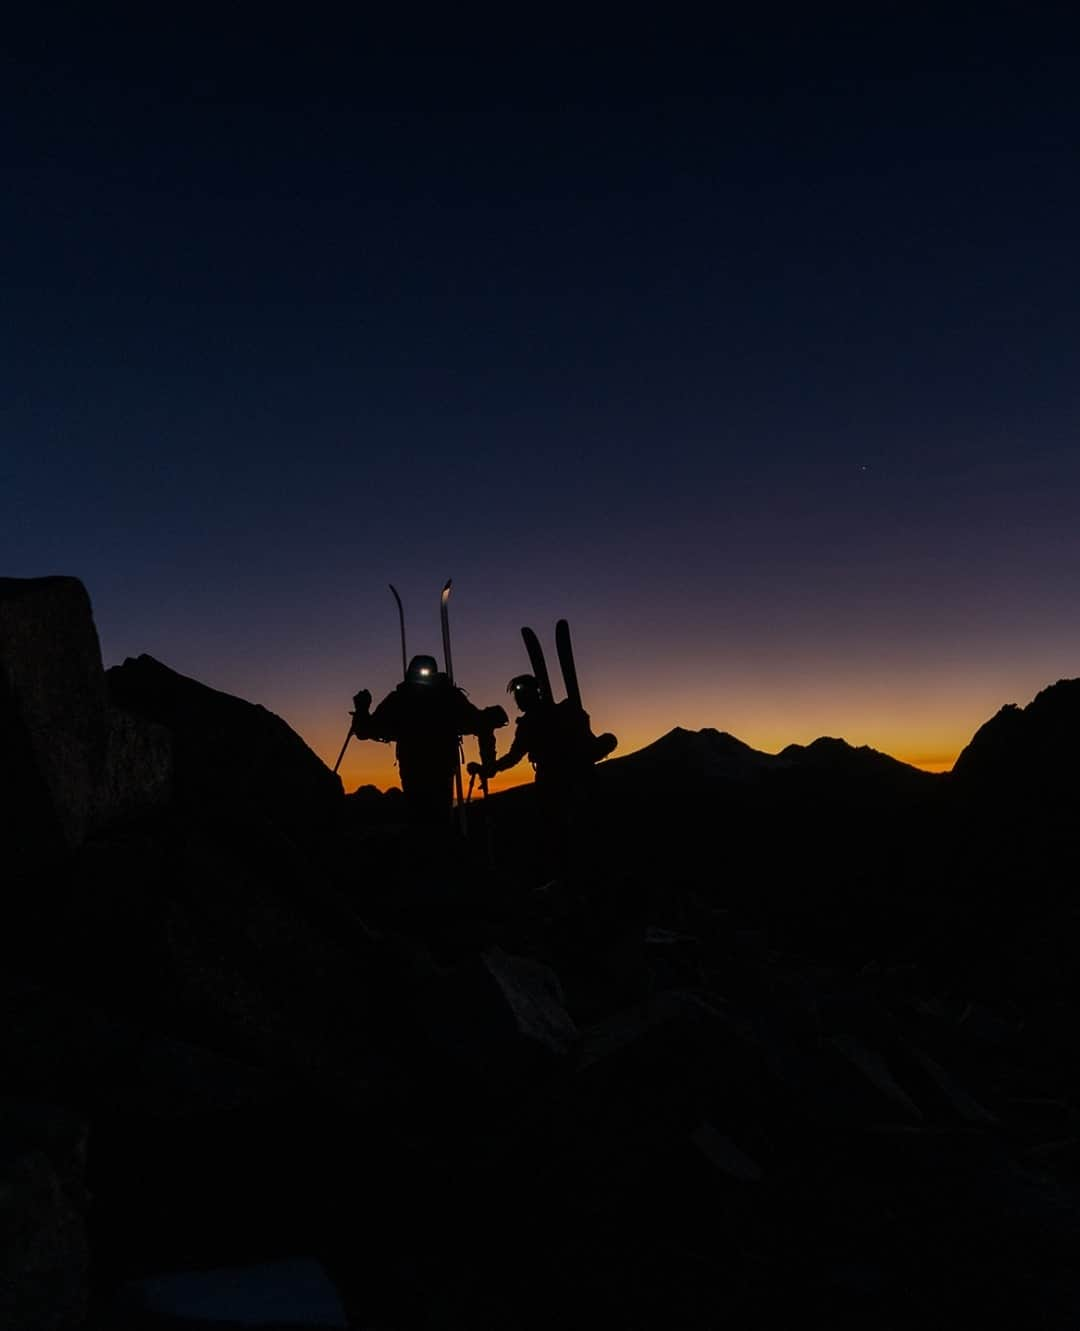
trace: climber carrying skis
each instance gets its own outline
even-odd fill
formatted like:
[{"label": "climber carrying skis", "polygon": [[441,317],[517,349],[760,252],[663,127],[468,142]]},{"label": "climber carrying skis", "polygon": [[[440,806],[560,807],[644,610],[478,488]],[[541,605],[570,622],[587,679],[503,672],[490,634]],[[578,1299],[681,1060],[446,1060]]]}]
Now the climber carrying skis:
[{"label": "climber carrying skis", "polygon": [[582,705],[567,622],[561,619],[556,627],[556,641],[567,697],[558,703],[554,701],[543,652],[535,632],[528,627],[521,630],[534,673],[515,676],[507,686],[519,709],[514,738],[508,751],[495,761],[469,764],[468,771],[487,777],[510,768],[527,756],[533,765],[547,853],[540,853],[548,867],[565,877],[575,856],[575,828],[592,767],[618,746],[614,734],[593,735],[588,714]]},{"label": "climber carrying skis", "polygon": [[471,762],[468,769],[489,777],[514,766],[527,756],[534,767],[537,787],[543,789],[573,785],[597,762],[612,752],[617,744],[616,737],[608,732],[598,737],[592,733],[588,714],[569,697],[556,704],[545,700],[535,676],[526,674],[513,677],[506,690],[512,694],[520,713],[515,725],[515,736],[505,755],[484,767]]},{"label": "climber carrying skis", "polygon": [[419,654],[409,661],[404,680],[371,711],[371,693],[364,689],[355,695],[351,733],[358,738],[396,743],[396,757],[409,822],[420,825],[436,825],[450,822],[455,774],[459,771],[459,736],[476,735],[484,763],[495,761],[495,729],[507,723],[507,713],[499,706],[480,709],[469,700],[463,690],[451,683],[446,673],[439,671],[434,657]]}]

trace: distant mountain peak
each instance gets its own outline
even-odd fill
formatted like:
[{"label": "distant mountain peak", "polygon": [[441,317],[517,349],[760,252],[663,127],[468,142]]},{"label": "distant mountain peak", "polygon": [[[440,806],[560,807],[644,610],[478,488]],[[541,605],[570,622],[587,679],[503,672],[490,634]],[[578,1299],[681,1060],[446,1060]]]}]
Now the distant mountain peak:
[{"label": "distant mountain peak", "polygon": [[659,755],[663,754],[684,755],[689,753],[737,755],[756,755],[763,758],[771,756],[758,751],[728,732],[709,727],[694,731],[677,725],[658,739],[638,752]]},{"label": "distant mountain peak", "polygon": [[790,744],[781,751],[779,758],[795,766],[820,771],[829,771],[854,775],[875,773],[919,780],[934,779],[933,775],[867,745],[854,746],[844,739],[830,736],[820,736],[807,745]]},{"label": "distant mountain peak", "polygon": [[652,743],[635,752],[607,762],[603,765],[612,780],[629,779],[665,784],[672,781],[681,784],[688,780],[701,789],[707,789],[712,782],[743,784],[755,782],[779,761],[773,756],[756,750],[728,732],[709,727],[697,730],[676,726]]},{"label": "distant mountain peak", "polygon": [[[829,736],[819,736],[807,745],[793,743],[788,745],[780,752],[779,756],[785,758],[795,758],[804,754],[811,754],[816,756],[839,755],[859,751],[847,741],[841,738]],[[868,752],[877,752],[865,746],[860,746],[861,750]]]}]

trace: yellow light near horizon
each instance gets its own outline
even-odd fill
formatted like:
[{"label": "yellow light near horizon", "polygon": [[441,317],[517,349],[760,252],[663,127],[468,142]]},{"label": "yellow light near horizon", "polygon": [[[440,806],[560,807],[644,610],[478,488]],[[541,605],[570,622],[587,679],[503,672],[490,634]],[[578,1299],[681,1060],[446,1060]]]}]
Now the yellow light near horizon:
[{"label": "yellow light near horizon", "polygon": [[[383,791],[400,785],[399,775],[393,760],[393,746],[358,741],[354,739],[347,750],[338,772],[346,792],[350,793],[363,786],[374,786]],[[533,781],[534,773],[529,763],[524,760],[518,766],[498,774],[489,781],[489,790],[494,791],[510,789]],[[326,763],[331,766],[337,753],[328,759],[325,751],[316,750]],[[479,782],[477,782],[473,797],[480,797]],[[463,771],[463,780],[467,786],[469,776]],[[375,751],[365,754],[365,748]]]},{"label": "yellow light near horizon", "polygon": [[[777,754],[790,744],[806,745],[823,735],[843,739],[854,747],[865,745],[927,772],[947,773],[979,727],[1010,697],[1025,703],[1034,690],[983,680],[979,689],[961,688],[952,680],[939,681],[925,696],[910,688],[861,687],[857,680],[807,680],[799,688],[748,679],[731,679],[721,691],[690,681],[666,681],[667,686],[633,691],[610,687],[598,693],[590,712],[595,731],[614,730],[619,740],[614,761],[649,745],[676,727],[692,730],[711,729],[726,732],[759,752]],[[339,771],[347,791],[369,784],[383,790],[399,785],[392,744],[352,740]],[[324,699],[304,699],[289,709],[289,718],[328,765],[336,759],[342,739],[340,712],[328,713]],[[525,761],[491,781],[491,790],[507,789],[533,781],[532,769]],[[497,734],[498,751],[504,754],[512,740],[514,717]],[[465,739],[465,760],[478,758],[475,738]],[[493,691],[480,682],[475,693],[483,698]]]},{"label": "yellow light near horizon", "polygon": [[[392,745],[354,739],[349,745],[339,771],[345,790],[350,792],[362,786],[373,785],[382,790],[400,786]],[[966,740],[954,750],[925,748],[913,752],[900,745],[891,747],[879,741],[870,746],[916,768],[933,773],[947,772],[952,768]],[[532,782],[535,774],[526,759],[516,767],[500,773],[489,782],[490,791],[504,790]],[[637,751],[656,741],[660,736],[631,729],[625,736],[620,734],[620,743],[612,758],[616,759]],[[808,739],[777,741],[772,737],[761,738],[751,735],[738,735],[739,739],[762,752],[777,754],[791,742],[807,743]],[[336,757],[336,752],[329,758],[325,749],[316,749],[329,766]],[[849,739],[855,747],[866,741]]]}]

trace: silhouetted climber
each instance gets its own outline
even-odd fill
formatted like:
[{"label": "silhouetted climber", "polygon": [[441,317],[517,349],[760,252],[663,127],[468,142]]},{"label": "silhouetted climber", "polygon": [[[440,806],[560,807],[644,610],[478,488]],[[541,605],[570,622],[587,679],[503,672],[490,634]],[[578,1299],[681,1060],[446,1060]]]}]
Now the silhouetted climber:
[{"label": "silhouetted climber", "polygon": [[514,766],[527,755],[534,768],[538,788],[574,786],[591,767],[614,750],[618,741],[613,734],[592,735],[588,713],[568,699],[556,704],[544,702],[536,678],[531,675],[518,675],[507,686],[521,713],[515,724],[515,735],[510,749],[500,758],[492,762],[470,763],[467,770],[488,777]]},{"label": "silhouetted climber", "polygon": [[618,741],[610,732],[597,736],[592,733],[588,714],[569,697],[556,705],[546,699],[534,675],[514,676],[508,686],[521,713],[515,724],[515,735],[510,748],[501,758],[487,764],[469,763],[468,770],[487,777],[512,767],[527,756],[534,767],[536,788],[544,826],[545,842],[539,849],[539,857],[548,871],[568,879],[572,865],[577,857],[573,831],[587,781],[594,764],[613,751]]},{"label": "silhouetted climber", "polygon": [[507,723],[507,713],[499,706],[479,709],[438,668],[433,656],[414,656],[408,665],[405,679],[370,712],[371,693],[364,689],[354,696],[352,733],[359,738],[396,743],[396,758],[410,822],[433,825],[448,821],[452,807],[454,775],[459,761],[459,737],[466,734],[478,737],[482,761],[487,765],[495,761],[495,729]]}]

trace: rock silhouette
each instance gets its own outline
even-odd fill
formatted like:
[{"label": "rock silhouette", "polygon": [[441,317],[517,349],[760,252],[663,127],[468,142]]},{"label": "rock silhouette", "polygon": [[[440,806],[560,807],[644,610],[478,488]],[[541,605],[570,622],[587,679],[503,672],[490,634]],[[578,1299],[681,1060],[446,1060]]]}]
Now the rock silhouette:
[{"label": "rock silhouette", "polygon": [[140,657],[103,672],[85,589],[68,578],[0,581],[0,724],[6,819],[0,1033],[7,1088],[0,1102],[0,1320],[7,1329],[179,1326],[132,1296],[152,1278],[189,1269],[290,1269],[286,1258],[318,1261],[355,1325],[421,1327],[824,1325],[907,1329],[997,1322],[1054,1327],[1076,1322],[1080,1111],[1073,1067],[1080,937],[1066,809],[1074,795],[1080,681],[1062,681],[982,726],[950,775],[933,776],[835,738],[764,755],[719,730],[680,730],[597,769],[578,892],[544,882],[520,848],[535,817],[535,791],[516,788],[473,809],[478,836],[436,861],[405,829],[399,797],[366,789],[344,797],[339,782],[280,718]]},{"label": "rock silhouette", "polygon": [[186,803],[237,805],[246,804],[250,811],[272,821],[277,828],[301,845],[313,845],[337,831],[343,793],[341,782],[286,723],[264,708],[210,688],[173,671],[146,654],[105,672],[110,700],[130,713],[166,728],[172,736],[176,795]]},{"label": "rock silhouette", "polygon": [[1027,706],[1007,705],[981,727],[954,763],[953,774],[958,782],[981,795],[1027,802],[1048,801],[1055,806],[1072,805],[1080,794],[1080,768],[1077,763],[1076,736],[1080,727],[1080,680],[1061,680],[1039,692]]},{"label": "rock silhouette", "polygon": [[88,832],[107,810],[109,786],[119,780],[120,761],[112,754],[113,777],[105,778],[112,730],[98,639],[86,590],[75,578],[53,577],[29,580],[0,579],[0,787],[8,830],[5,840],[6,867],[12,875],[81,845]]}]

